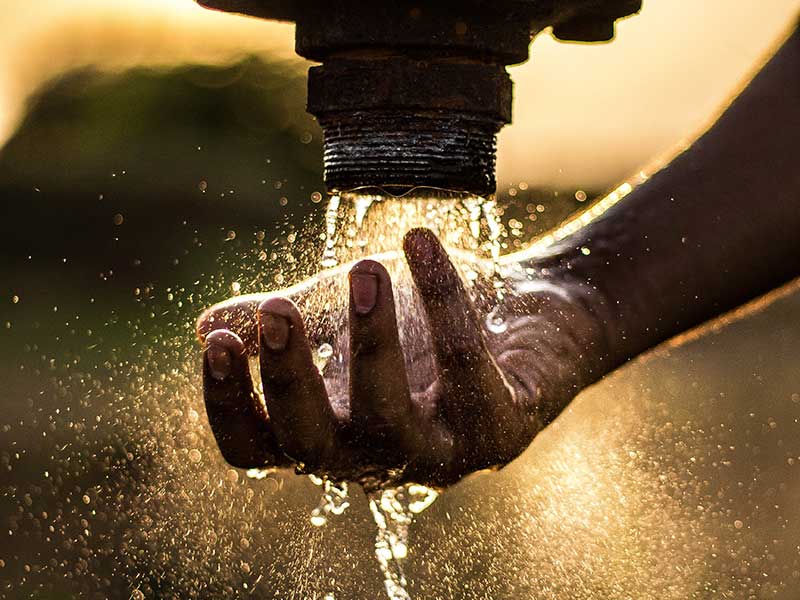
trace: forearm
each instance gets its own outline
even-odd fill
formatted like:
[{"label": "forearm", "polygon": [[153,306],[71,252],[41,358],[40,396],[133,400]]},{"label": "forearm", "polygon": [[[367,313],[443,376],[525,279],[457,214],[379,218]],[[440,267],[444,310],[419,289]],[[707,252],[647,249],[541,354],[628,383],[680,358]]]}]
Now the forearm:
[{"label": "forearm", "polygon": [[608,349],[603,368],[607,371],[654,345],[741,304],[800,275],[800,37],[797,30],[718,121],[692,147],[593,222],[559,244],[551,256],[537,263],[553,277],[567,280],[583,288],[582,299],[605,325],[603,345]]}]

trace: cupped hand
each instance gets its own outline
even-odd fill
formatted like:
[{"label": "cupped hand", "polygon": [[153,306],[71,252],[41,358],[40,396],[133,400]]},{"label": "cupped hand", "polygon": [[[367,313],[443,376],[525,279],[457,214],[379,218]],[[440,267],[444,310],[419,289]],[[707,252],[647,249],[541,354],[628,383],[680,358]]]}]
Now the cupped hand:
[{"label": "cupped hand", "polygon": [[[302,315],[291,299],[273,296],[229,303],[207,310],[198,321],[198,333],[204,342],[204,393],[209,422],[225,460],[239,468],[293,467],[299,472],[312,473],[336,480],[356,481],[368,488],[411,481],[440,488],[478,470],[503,466],[520,454],[535,436],[591,378],[593,354],[601,327],[574,286],[524,282],[509,304],[503,333],[485,331],[485,314],[472,302],[464,283],[435,235],[427,229],[414,229],[404,237],[404,253],[424,313],[410,317],[427,333],[427,351],[411,353],[402,346],[392,282],[386,268],[373,260],[361,260],[349,271],[349,322],[343,330],[348,346],[346,384],[327,383],[317,366]],[[258,352],[263,398],[254,388],[247,355]]]}]

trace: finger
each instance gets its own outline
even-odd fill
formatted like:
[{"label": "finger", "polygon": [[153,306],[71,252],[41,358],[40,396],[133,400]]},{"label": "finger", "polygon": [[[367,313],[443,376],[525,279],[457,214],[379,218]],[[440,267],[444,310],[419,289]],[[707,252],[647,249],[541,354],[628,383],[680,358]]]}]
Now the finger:
[{"label": "finger", "polygon": [[329,463],[335,450],[336,419],[329,401],[322,377],[313,360],[301,315],[293,303],[286,298],[271,298],[259,306],[260,358],[262,381],[267,408],[279,445],[287,455],[310,468],[321,466]]},{"label": "finger", "polygon": [[[223,329],[235,332],[243,342],[248,354],[255,355],[259,349],[258,326],[258,308],[266,300],[279,297],[277,292],[237,296],[216,304],[205,310],[196,321],[196,333],[201,343],[211,331]],[[279,292],[283,296],[290,296],[302,306],[303,301],[310,295],[321,279],[317,276],[313,276],[298,284]]]},{"label": "finger", "polygon": [[436,236],[430,230],[419,228],[407,233],[404,240],[404,249],[413,279],[423,301],[432,338],[443,391],[440,403],[440,415],[460,439],[481,442],[474,445],[475,450],[485,453],[487,448],[500,445],[517,429],[511,392],[486,347],[481,326],[462,281]]},{"label": "finger", "polygon": [[381,264],[371,260],[363,260],[355,265],[349,273],[350,287],[349,321],[350,327],[350,387],[351,432],[362,446],[387,460],[407,461],[412,453],[421,449],[423,442],[418,419],[411,400],[403,353],[400,344],[390,275]]},{"label": "finger", "polygon": [[244,346],[240,338],[230,331],[218,330],[207,335],[203,365],[204,395],[207,414],[215,438],[225,460],[235,467],[250,468],[269,466],[282,466],[287,462],[280,451],[262,403],[254,391]]},{"label": "finger", "polygon": [[223,330],[234,332],[243,343],[246,354],[255,355],[258,350],[258,323],[257,310],[260,303],[266,298],[261,294],[237,297],[215,305],[207,309],[201,314],[196,323],[196,333],[202,344],[212,331]]}]

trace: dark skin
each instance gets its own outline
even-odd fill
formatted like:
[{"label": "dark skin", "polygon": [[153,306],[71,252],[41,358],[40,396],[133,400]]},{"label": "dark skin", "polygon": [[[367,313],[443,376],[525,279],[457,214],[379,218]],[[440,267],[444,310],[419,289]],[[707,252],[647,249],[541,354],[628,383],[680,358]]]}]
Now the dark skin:
[{"label": "dark skin", "polygon": [[[206,334],[205,389],[209,419],[226,460],[239,467],[304,465],[304,470],[369,485],[392,481],[414,481],[444,487],[468,473],[506,463],[518,455],[543,426],[540,412],[535,408],[524,365],[535,358],[529,326],[511,322],[508,334],[488,341],[467,289],[437,238],[428,230],[418,228],[405,236],[405,255],[425,311],[437,367],[435,379],[427,386],[410,385],[398,332],[392,285],[388,272],[378,261],[362,260],[350,270],[349,335],[349,415],[340,419],[332,409],[321,373],[316,369],[301,314],[289,299],[274,296],[257,307],[259,355],[266,414],[253,390],[247,362],[247,343],[224,327]],[[216,311],[215,322],[221,321],[220,311],[250,311],[253,307],[230,306]],[[229,362],[227,375],[218,376]],[[563,308],[578,316],[566,302]]]},{"label": "dark skin", "polygon": [[[301,313],[287,297],[230,302],[206,311],[197,324],[204,346],[204,390],[209,421],[224,457],[235,467],[290,467],[373,486],[410,481],[444,487],[477,470],[501,467],[518,456],[579,391],[650,347],[800,276],[800,164],[796,152],[800,138],[800,40],[797,30],[711,129],[681,155],[597,219],[548,250],[547,256],[522,259],[522,266],[534,274],[507,281],[508,330],[498,335],[484,330],[485,311],[472,297],[436,236],[426,229],[411,230],[404,239],[404,253],[423,306],[433,354],[432,378],[421,388],[414,379],[427,369],[407,368],[398,332],[392,283],[383,265],[366,259],[350,270],[348,415],[333,411],[323,378],[314,364]],[[266,409],[253,391],[246,355],[259,353]]]}]

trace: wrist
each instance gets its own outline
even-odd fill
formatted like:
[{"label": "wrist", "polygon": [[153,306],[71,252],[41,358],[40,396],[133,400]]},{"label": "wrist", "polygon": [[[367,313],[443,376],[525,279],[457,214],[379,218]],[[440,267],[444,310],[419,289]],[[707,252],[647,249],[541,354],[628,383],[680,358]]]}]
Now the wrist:
[{"label": "wrist", "polygon": [[591,283],[549,262],[541,264],[528,263],[513,269],[507,280],[508,295],[505,302],[508,313],[513,316],[507,319],[508,326],[497,354],[504,369],[514,380],[511,384],[522,390],[520,401],[530,403],[540,423],[540,428],[552,421],[581,390],[597,381],[616,366],[610,350],[608,325],[610,317],[607,300]]}]

